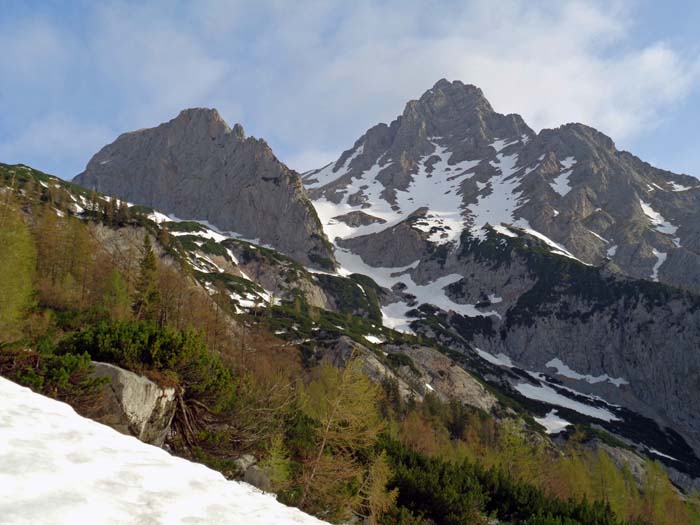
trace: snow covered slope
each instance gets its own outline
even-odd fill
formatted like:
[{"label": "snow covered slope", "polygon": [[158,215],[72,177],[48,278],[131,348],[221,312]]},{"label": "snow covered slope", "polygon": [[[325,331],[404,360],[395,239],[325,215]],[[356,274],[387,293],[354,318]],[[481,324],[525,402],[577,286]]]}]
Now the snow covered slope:
[{"label": "snow covered slope", "polygon": [[227,480],[220,474],[204,466],[172,456],[163,450],[117,432],[108,427],[77,415],[69,405],[42,396],[0,377],[0,523],[25,524],[132,524],[136,523],[163,524],[187,523],[218,524],[322,524],[317,519],[277,502],[272,495],[265,494],[246,484]]}]

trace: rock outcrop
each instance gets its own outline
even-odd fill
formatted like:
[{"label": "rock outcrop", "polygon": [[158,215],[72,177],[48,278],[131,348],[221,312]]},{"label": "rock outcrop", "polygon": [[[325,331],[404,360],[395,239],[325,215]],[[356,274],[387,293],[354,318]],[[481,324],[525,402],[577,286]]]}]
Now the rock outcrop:
[{"label": "rock outcrop", "polygon": [[207,221],[220,229],[272,246],[306,264],[328,269],[333,266],[332,248],[327,242],[315,212],[307,197],[300,177],[277,159],[265,141],[251,137],[246,137],[240,124],[230,129],[215,109],[198,109],[184,110],[174,119],[157,127],[123,134],[92,157],[85,170],[74,179],[75,183],[138,204],[153,207],[180,218]]},{"label": "rock outcrop", "polygon": [[498,404],[498,400],[482,384],[450,358],[431,347],[403,345],[382,345],[383,353],[392,366],[385,363],[369,349],[345,336],[341,336],[334,345],[323,352],[320,362],[341,368],[345,366],[351,358],[359,358],[368,377],[378,385],[388,380],[394,381],[399,395],[404,400],[422,400],[427,394],[434,394],[443,402],[456,401],[490,413]]},{"label": "rock outcrop", "polygon": [[122,433],[135,436],[142,441],[162,447],[169,432],[176,408],[175,390],[171,388],[163,388],[146,378],[108,363],[94,362],[94,376],[109,379],[102,403],[86,416],[107,425]]}]

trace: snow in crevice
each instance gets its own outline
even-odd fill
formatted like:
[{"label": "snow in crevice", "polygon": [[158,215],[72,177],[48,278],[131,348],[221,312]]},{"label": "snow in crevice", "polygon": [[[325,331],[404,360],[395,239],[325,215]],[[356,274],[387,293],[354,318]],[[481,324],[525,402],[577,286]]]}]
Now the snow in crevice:
[{"label": "snow in crevice", "polygon": [[600,240],[607,244],[609,241],[597,233],[589,229],[587,231],[593,235]]},{"label": "snow in crevice", "polygon": [[575,157],[568,157],[561,161],[563,168],[560,174],[553,179],[550,184],[553,190],[563,197],[568,194],[571,189],[569,178],[573,170],[573,167],[576,162]]},{"label": "snow in crevice", "polygon": [[[504,223],[508,224],[513,222],[513,214],[518,205],[522,194],[518,189],[521,179],[514,174],[518,171],[516,167],[518,160],[518,154],[506,155],[498,153],[495,161],[490,162],[491,166],[497,169],[497,174],[491,177],[487,183],[486,191],[481,191],[475,204],[471,204],[468,208],[472,221],[471,231],[474,236],[483,239],[486,233],[484,229],[484,225],[498,226]],[[499,152],[503,147],[499,143],[498,147],[494,146]]]},{"label": "snow in crevice", "polygon": [[618,247],[617,245],[612,245],[614,246],[609,247],[606,252],[606,255],[611,258],[614,257],[617,251]]},{"label": "snow in crevice", "polygon": [[659,251],[652,247],[652,253],[657,259],[653,267],[651,276],[649,277],[654,281],[659,281],[658,275],[660,267],[663,265],[667,258],[667,253]]},{"label": "snow in crevice", "polygon": [[585,374],[581,374],[573,370],[567,365],[562,362],[559,358],[555,358],[546,363],[545,367],[555,369],[557,375],[577,380],[585,381],[591,384],[606,382],[608,382],[618,387],[629,384],[629,382],[622,378],[612,378],[606,374],[595,376]]},{"label": "snow in crevice", "polygon": [[525,232],[541,240],[551,248],[552,248],[552,253],[564,256],[575,260],[590,267],[590,264],[586,263],[575,256],[562,245],[554,241],[545,235],[530,227],[529,222],[524,219],[518,219],[515,224],[519,226]]},{"label": "snow in crevice", "polygon": [[678,228],[665,219],[660,213],[654,210],[650,204],[640,199],[639,201],[644,213],[649,219],[652,225],[653,229],[662,233],[671,235],[675,235]]},{"label": "snow in crevice", "polygon": [[209,239],[213,240],[218,243],[230,238],[225,235],[219,233],[210,229],[205,229],[193,231],[170,231],[170,234],[174,236],[195,236],[200,237],[205,239]]},{"label": "snow in crevice", "polygon": [[505,236],[512,238],[517,238],[518,234],[514,232],[510,229],[504,226],[500,225],[492,225],[492,229],[498,233]]},{"label": "snow in crevice", "polygon": [[648,453],[656,455],[663,458],[678,462],[679,460],[669,455],[663,453],[653,448],[648,448]]},{"label": "snow in crevice", "polygon": [[106,426],[80,416],[67,404],[42,396],[0,377],[0,499],[2,510],[0,521],[19,524],[130,523],[171,524],[234,524],[259,525],[272,523],[319,524],[324,522],[277,502],[273,495],[266,494],[244,483],[226,480],[221,474],[206,467],[171,455],[164,450],[144,443],[133,437],[124,435]]},{"label": "snow in crevice", "polygon": [[481,358],[492,364],[508,368],[512,368],[515,366],[509,357],[504,354],[500,353],[496,355],[491,354],[482,350],[478,348],[474,347],[474,349]]}]

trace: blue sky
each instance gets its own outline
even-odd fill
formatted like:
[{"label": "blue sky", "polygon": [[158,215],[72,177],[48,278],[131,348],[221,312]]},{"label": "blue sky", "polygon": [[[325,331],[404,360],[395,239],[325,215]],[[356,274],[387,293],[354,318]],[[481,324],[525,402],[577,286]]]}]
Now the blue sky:
[{"label": "blue sky", "polygon": [[175,116],[183,107],[216,107],[230,125],[240,121],[248,133],[266,139],[280,158],[299,171],[323,165],[349,147],[371,124],[393,120],[408,99],[417,98],[441,77],[479,85],[498,112],[519,112],[535,130],[577,120],[592,125],[611,136],[619,146],[660,167],[700,176],[700,41],[696,29],[700,24],[700,2],[690,1],[615,0],[611,1],[477,0],[472,1],[402,0],[345,2],[201,0],[197,1],[121,2],[3,0],[0,4],[0,162],[22,162],[69,179],[82,170],[92,154],[122,132],[156,125]]}]

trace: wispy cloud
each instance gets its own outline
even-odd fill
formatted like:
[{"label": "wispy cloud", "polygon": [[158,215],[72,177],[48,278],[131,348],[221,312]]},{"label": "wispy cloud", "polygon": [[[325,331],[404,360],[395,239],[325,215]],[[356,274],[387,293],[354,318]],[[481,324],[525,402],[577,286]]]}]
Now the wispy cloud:
[{"label": "wispy cloud", "polygon": [[[242,122],[248,132],[266,138],[285,161],[299,171],[315,167],[338,155],[372,124],[393,119],[408,99],[417,97],[441,76],[479,85],[499,112],[520,112],[533,128],[549,127],[572,121],[586,122],[624,142],[654,129],[666,112],[692,94],[698,79],[697,59],[663,41],[639,42],[632,38],[633,3],[588,1],[536,2],[521,0],[454,2],[403,1],[335,3],[274,1],[253,3],[241,1],[205,0],[196,3],[120,4],[93,7],[85,15],[84,28],[77,32],[59,17],[29,17],[22,21],[22,34],[30,36],[3,49],[0,67],[12,67],[14,81],[0,89],[0,110],[10,113],[13,128],[0,124],[0,154],[27,162],[42,157],[43,144],[21,138],[48,120],[59,126],[56,115],[67,115],[65,133],[75,133],[84,147],[72,148],[45,167],[70,176],[87,163],[89,138],[155,124],[173,117],[183,106],[217,106],[226,120]],[[50,73],[50,86],[33,81]],[[0,36],[0,46],[10,40]]]}]

